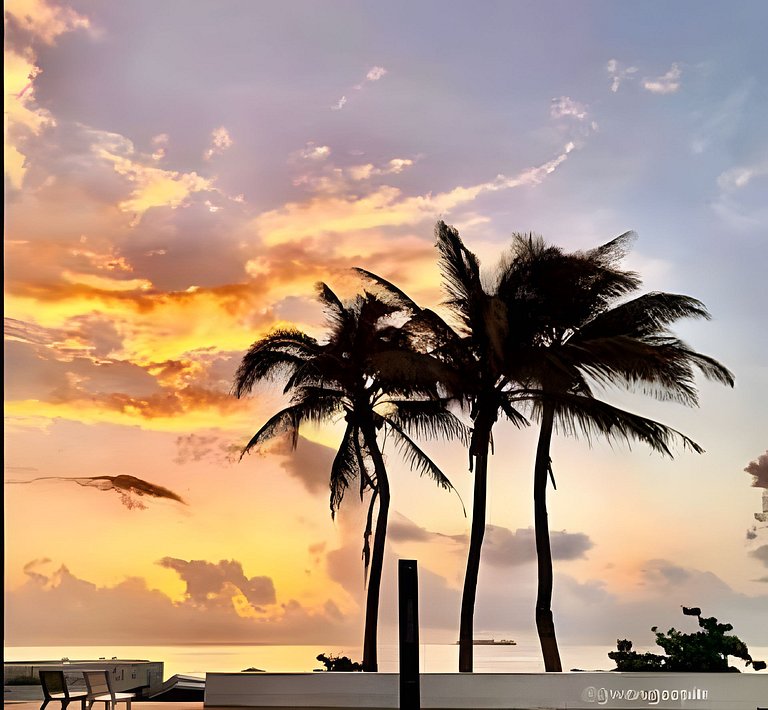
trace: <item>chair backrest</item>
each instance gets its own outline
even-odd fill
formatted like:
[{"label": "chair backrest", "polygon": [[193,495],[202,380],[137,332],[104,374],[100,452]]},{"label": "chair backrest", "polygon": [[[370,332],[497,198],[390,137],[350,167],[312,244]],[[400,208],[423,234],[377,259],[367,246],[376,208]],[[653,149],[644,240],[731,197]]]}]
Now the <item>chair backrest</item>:
[{"label": "chair backrest", "polygon": [[46,698],[50,698],[51,694],[63,694],[68,697],[68,689],[63,671],[41,670],[38,671],[44,695]]},{"label": "chair backrest", "polygon": [[109,678],[108,670],[84,670],[83,673],[87,689],[88,695],[110,695],[114,700],[114,695]]}]

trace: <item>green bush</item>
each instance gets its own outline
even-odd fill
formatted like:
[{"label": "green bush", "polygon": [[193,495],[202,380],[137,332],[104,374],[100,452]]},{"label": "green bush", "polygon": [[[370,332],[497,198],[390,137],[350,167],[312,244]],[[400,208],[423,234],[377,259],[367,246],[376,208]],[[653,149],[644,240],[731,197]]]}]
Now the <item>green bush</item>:
[{"label": "green bush", "polygon": [[656,642],[668,655],[649,653],[640,654],[632,650],[632,642],[628,640],[617,640],[617,650],[607,654],[615,662],[617,671],[719,672],[740,672],[736,667],[728,665],[728,657],[733,656],[741,659],[756,670],[763,670],[766,666],[765,662],[753,660],[745,643],[735,636],[726,633],[733,629],[732,625],[719,623],[715,617],[702,617],[700,609],[683,607],[683,614],[697,616],[699,625],[703,631],[686,634],[672,628],[665,633],[659,632],[655,626],[650,629],[656,634]]}]

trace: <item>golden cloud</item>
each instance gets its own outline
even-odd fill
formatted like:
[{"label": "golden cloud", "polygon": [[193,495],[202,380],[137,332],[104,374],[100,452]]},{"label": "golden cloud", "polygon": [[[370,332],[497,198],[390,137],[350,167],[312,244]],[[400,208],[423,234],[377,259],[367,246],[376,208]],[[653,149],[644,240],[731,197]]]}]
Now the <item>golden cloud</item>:
[{"label": "golden cloud", "polygon": [[[568,143],[559,155],[541,165],[526,169],[511,177],[499,175],[493,180],[468,187],[458,186],[446,192],[407,197],[396,187],[385,185],[378,187],[365,196],[328,194],[316,196],[305,202],[291,202],[277,209],[263,213],[256,218],[252,225],[266,245],[271,246],[331,233],[335,234],[356,233],[376,228],[416,225],[428,221],[433,221],[443,214],[462,205],[470,203],[482,194],[529,185],[538,185],[563,162],[575,147],[573,143]],[[399,172],[406,166],[407,161],[391,161],[390,172]],[[367,166],[361,166],[356,176],[360,179],[371,174]]]},{"label": "golden cloud", "polygon": [[79,14],[69,7],[51,4],[45,0],[6,0],[4,7],[6,15],[10,16],[19,27],[33,35],[37,39],[47,44],[52,44],[59,35],[80,28],[87,28],[91,27],[89,19]]},{"label": "golden cloud", "polygon": [[[4,81],[5,85],[4,114],[4,137],[5,171],[12,187],[20,189],[27,167],[23,145],[26,134],[38,135],[44,127],[56,124],[48,111],[35,105],[34,96],[34,78],[42,71],[35,63],[35,54],[31,46],[18,50],[7,47],[4,51]],[[7,32],[9,20],[13,32],[18,29],[47,44],[52,44],[59,35],[80,28],[88,28],[90,24],[87,18],[64,6],[52,5],[44,0],[8,0],[4,5]]]},{"label": "golden cloud", "polygon": [[[185,173],[163,169],[149,165],[145,165],[133,156],[129,157],[113,153],[110,149],[103,147],[95,147],[98,155],[113,164],[115,172],[127,178],[133,186],[130,198],[119,203],[118,208],[125,212],[133,213],[132,226],[136,225],[147,210],[153,207],[168,207],[174,209],[182,205],[193,192],[210,191],[215,189],[211,180],[202,177],[195,172]],[[131,144],[130,153],[134,152]]]}]

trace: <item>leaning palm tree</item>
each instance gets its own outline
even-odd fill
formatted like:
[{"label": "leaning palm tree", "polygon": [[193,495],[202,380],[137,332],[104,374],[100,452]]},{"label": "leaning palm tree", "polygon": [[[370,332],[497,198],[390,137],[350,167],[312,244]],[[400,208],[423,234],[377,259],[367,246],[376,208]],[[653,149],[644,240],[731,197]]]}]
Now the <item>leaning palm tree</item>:
[{"label": "leaning palm tree", "polygon": [[[369,494],[366,526],[363,536],[363,559],[368,576],[363,649],[363,671],[377,671],[377,629],[379,600],[391,490],[378,433],[382,431],[393,439],[411,468],[431,477],[441,488],[452,489],[450,482],[413,439],[413,435],[464,437],[464,428],[439,397],[434,383],[402,368],[391,366],[408,342],[396,322],[397,306],[367,292],[345,305],[326,284],[319,284],[318,293],[331,327],[326,342],[322,343],[293,327],[276,330],[255,342],[244,356],[234,378],[233,392],[239,397],[250,392],[257,382],[279,378],[285,382],[283,392],[290,395],[290,404],[269,419],[243,448],[243,455],[275,436],[288,433],[295,448],[301,424],[345,420],[346,428],[330,470],[330,510],[334,517],[349,486],[357,480],[361,499]],[[375,533],[372,520],[376,511]]]},{"label": "leaning palm tree", "polygon": [[673,456],[669,445],[676,438],[693,451],[703,452],[696,443],[668,427],[607,404],[594,396],[591,384],[627,387],[689,405],[698,404],[694,376],[696,369],[709,379],[732,386],[734,376],[719,362],[693,350],[671,333],[668,326],[683,317],[710,318],[702,302],[687,296],[667,293],[648,293],[624,302],[619,299],[638,288],[640,281],[634,273],[618,268],[633,235],[629,233],[585,253],[556,254],[539,239],[516,236],[512,256],[499,284],[499,291],[516,323],[525,322],[530,328],[528,346],[518,353],[517,376],[522,385],[517,397],[532,400],[540,428],[534,471],[534,509],[538,572],[536,622],[547,672],[562,670],[551,608],[553,578],[545,492],[550,478],[554,484],[550,455],[551,438],[556,425],[565,432],[641,441],[662,454]]}]

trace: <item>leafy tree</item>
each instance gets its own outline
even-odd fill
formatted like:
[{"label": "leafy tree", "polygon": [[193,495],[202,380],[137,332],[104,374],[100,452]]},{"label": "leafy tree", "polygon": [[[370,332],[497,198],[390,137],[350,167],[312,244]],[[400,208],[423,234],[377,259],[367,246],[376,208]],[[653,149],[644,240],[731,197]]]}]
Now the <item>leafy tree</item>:
[{"label": "leafy tree", "polygon": [[700,610],[696,608],[699,627],[704,631],[686,634],[672,628],[665,633],[659,632],[655,626],[650,629],[656,634],[656,642],[664,651],[666,655],[647,653],[640,654],[632,650],[632,642],[628,640],[617,640],[617,650],[607,654],[615,662],[617,671],[717,672],[739,672],[738,668],[728,665],[728,657],[733,656],[744,660],[747,666],[752,665],[755,670],[763,670],[766,666],[765,662],[752,659],[746,644],[736,636],[726,633],[733,629],[732,624],[720,624],[715,617],[702,617]]},{"label": "leafy tree", "polygon": [[[234,393],[239,397],[251,391],[256,382],[278,378],[285,382],[283,392],[290,395],[290,404],[269,419],[243,448],[243,455],[277,435],[288,434],[295,448],[301,424],[331,422],[343,418],[347,425],[330,471],[330,510],[334,517],[348,488],[357,480],[360,497],[369,496],[366,526],[363,536],[363,557],[368,578],[363,649],[363,670],[377,671],[377,630],[379,599],[390,498],[390,484],[379,438],[381,432],[392,438],[411,467],[432,478],[441,488],[452,489],[451,483],[415,442],[412,435],[429,436],[465,437],[464,426],[445,407],[433,384],[394,362],[408,343],[395,319],[399,307],[367,292],[345,305],[326,284],[319,284],[318,291],[331,330],[323,343],[294,328],[277,329],[254,343],[243,358],[234,378]],[[376,512],[375,533],[373,521]]]}]

